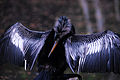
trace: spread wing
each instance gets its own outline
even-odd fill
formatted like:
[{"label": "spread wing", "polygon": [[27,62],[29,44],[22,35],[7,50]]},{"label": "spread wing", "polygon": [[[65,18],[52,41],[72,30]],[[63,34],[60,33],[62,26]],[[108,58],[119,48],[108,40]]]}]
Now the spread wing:
[{"label": "spread wing", "polygon": [[37,57],[40,52],[41,48],[42,48],[47,37],[49,33],[49,31],[47,32],[42,32],[34,31],[30,30],[25,27],[20,23],[16,23],[5,32],[0,39],[0,62],[3,63],[9,62],[13,64],[20,65],[18,66],[23,66],[24,64],[24,59],[26,64],[27,62],[27,68],[28,66],[31,70]]},{"label": "spread wing", "polygon": [[67,40],[65,44],[66,59],[68,64],[69,64],[70,67],[73,72],[77,71],[78,73],[81,72],[111,72],[120,73],[120,39],[119,35],[114,33],[111,31],[105,31],[105,32],[93,34],[91,35],[75,35],[71,37],[68,39]]}]

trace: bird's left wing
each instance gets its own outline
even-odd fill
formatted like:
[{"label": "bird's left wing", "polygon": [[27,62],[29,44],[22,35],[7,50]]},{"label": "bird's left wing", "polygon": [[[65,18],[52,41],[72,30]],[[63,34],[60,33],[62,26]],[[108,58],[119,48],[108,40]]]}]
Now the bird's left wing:
[{"label": "bird's left wing", "polygon": [[15,64],[21,66],[23,66],[25,62],[25,66],[29,67],[31,70],[37,57],[40,52],[40,51],[42,48],[47,37],[50,32],[49,31],[47,32],[41,32],[29,30],[29,29],[25,27],[20,23],[16,23],[5,32],[0,39],[0,62],[6,63],[7,62],[11,62],[9,63]]},{"label": "bird's left wing", "polygon": [[105,31],[105,32],[93,34],[91,35],[75,35],[67,39],[66,43],[65,44],[66,59],[72,71],[75,72],[75,69],[78,73],[81,72],[113,72],[120,73],[120,39],[119,35],[116,34],[111,31]]}]

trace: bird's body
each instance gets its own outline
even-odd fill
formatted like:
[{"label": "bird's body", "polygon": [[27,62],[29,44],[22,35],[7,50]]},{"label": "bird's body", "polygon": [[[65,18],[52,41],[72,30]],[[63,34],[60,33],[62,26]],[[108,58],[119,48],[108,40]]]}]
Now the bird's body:
[{"label": "bird's body", "polygon": [[35,62],[37,59],[38,71],[41,73],[34,79],[37,80],[63,80],[68,79],[72,77],[80,77],[79,75],[75,74],[69,75],[71,74],[64,74],[65,69],[69,66],[73,72],[77,71],[78,73],[81,72],[111,72],[120,73],[120,35],[108,30],[100,33],[97,33],[89,35],[83,35],[75,34],[74,26],[71,23],[69,19],[68,20],[65,16],[61,16],[56,22],[53,28],[53,29],[50,30],[46,32],[33,31],[28,29],[21,24],[22,23],[17,23],[8,29],[3,35],[0,39],[0,64],[8,62],[21,66],[25,65],[25,69],[27,68],[32,69]]},{"label": "bird's body", "polygon": [[50,52],[51,48],[52,49],[54,42],[54,31],[52,31],[46,40],[44,45],[39,55],[37,56],[39,57],[38,62],[39,71],[46,70],[52,74],[52,76],[55,76],[53,78],[58,76],[59,77],[58,75],[62,76],[63,75],[66,68],[67,68],[67,64],[65,56],[65,52],[64,45],[62,42],[60,42],[53,52],[52,54],[54,55],[51,55],[48,59],[48,56]]}]

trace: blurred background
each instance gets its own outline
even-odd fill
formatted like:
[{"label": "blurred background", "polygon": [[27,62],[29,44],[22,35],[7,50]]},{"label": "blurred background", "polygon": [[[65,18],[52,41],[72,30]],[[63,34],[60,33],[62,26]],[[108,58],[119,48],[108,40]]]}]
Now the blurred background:
[{"label": "blurred background", "polygon": [[[54,24],[56,19],[61,16],[66,16],[71,19],[72,23],[74,26],[76,30],[76,33],[83,34],[90,34],[96,32],[101,32],[108,29],[118,33],[120,33],[120,1],[118,0],[0,0],[0,36],[5,30],[5,29],[11,26],[17,22],[19,22],[21,23],[28,28],[33,30],[37,30],[44,31],[48,30],[52,28]],[[9,64],[5,64],[5,65],[0,66],[0,80],[33,80],[38,73],[35,71],[37,70],[36,67],[31,71],[24,71],[24,68],[21,68],[17,66]],[[83,78],[83,80],[120,80],[120,76],[119,74],[109,73],[80,73],[80,74]],[[68,69],[64,72],[67,73],[72,73],[70,69]]]}]

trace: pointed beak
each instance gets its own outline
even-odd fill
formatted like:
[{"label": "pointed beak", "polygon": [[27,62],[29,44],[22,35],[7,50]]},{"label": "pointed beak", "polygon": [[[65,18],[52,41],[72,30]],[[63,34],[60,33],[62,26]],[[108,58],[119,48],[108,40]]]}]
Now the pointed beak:
[{"label": "pointed beak", "polygon": [[49,58],[51,54],[52,54],[56,47],[58,43],[58,41],[55,41],[53,46],[48,56]]}]

